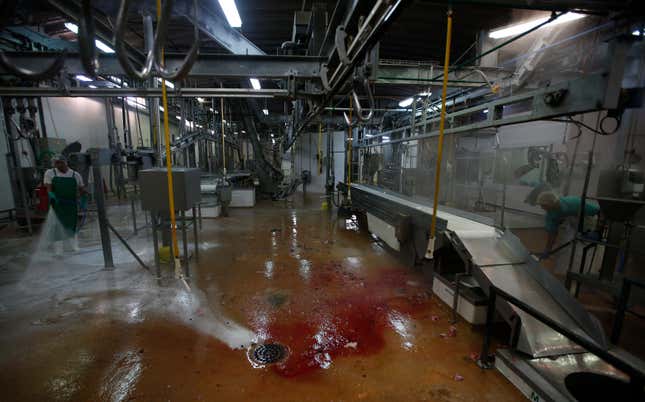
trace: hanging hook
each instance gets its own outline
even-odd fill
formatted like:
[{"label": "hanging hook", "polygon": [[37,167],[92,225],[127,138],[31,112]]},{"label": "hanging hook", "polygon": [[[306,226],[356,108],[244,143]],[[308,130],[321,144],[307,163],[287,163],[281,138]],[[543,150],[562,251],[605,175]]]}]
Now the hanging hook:
[{"label": "hanging hook", "polygon": [[[6,55],[3,51],[0,51],[0,66],[12,74],[19,77],[30,80],[40,80],[54,77],[63,68],[67,52],[65,49],[51,64],[40,71],[36,71],[16,66]],[[0,20],[0,29],[4,28],[10,17],[14,15],[17,2],[18,1],[10,0],[0,2],[3,12],[3,16]]]},{"label": "hanging hook", "polygon": [[344,26],[340,25],[336,28],[335,39],[335,43],[337,52],[341,63],[345,65],[350,65],[350,60],[347,54],[346,45],[346,39],[347,35]]},{"label": "hanging hook", "polygon": [[95,29],[90,0],[82,0],[81,5],[81,17],[79,21],[79,46],[82,63],[87,74],[95,79],[99,67],[99,63],[96,52],[95,38]]},{"label": "hanging hook", "polygon": [[59,71],[63,68],[67,52],[65,49],[51,64],[40,71],[36,71],[17,66],[8,58],[4,52],[0,52],[0,65],[6,70],[12,74],[28,80],[41,80],[49,78],[52,78],[57,75]]},{"label": "hanging hook", "polygon": [[[156,48],[155,51],[157,56],[155,60],[155,67],[158,73],[158,75],[167,80],[174,81],[182,81],[188,73],[189,73],[199,54],[199,29],[197,24],[193,23],[194,31],[194,41],[192,46],[182,63],[174,72],[170,72],[160,63],[162,50],[166,40],[167,29],[163,31],[163,36],[158,37],[155,43]],[[159,24],[167,25],[170,22],[166,19],[170,17],[170,11],[160,18]],[[193,10],[195,21],[197,18],[197,0],[193,0]],[[172,4],[172,0],[166,0],[166,3]]]},{"label": "hanging hook", "polygon": [[361,105],[357,94],[355,90],[352,90],[352,93],[358,118],[364,122],[369,120],[372,118],[374,111],[374,100],[369,83],[369,80],[366,78],[363,79],[363,84],[365,88],[367,94],[369,107],[369,111],[366,116],[363,112],[363,109]]},{"label": "hanging hook", "polygon": [[167,21],[172,5],[172,0],[167,0],[164,5],[159,23],[158,23],[154,38],[155,45],[148,49],[146,53],[146,58],[142,70],[136,70],[129,59],[127,51],[125,47],[126,43],[124,37],[127,26],[127,18],[130,5],[130,0],[122,0],[120,5],[119,12],[117,17],[115,35],[115,44],[117,56],[122,67],[129,76],[143,80],[147,79],[153,71],[155,59],[155,52],[157,41],[161,40],[165,42],[168,25],[160,22]]}]

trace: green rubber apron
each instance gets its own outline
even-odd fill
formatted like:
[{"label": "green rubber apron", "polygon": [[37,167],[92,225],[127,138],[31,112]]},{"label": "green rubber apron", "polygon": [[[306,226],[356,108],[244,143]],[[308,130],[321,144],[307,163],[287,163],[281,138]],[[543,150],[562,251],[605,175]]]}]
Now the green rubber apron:
[{"label": "green rubber apron", "polygon": [[64,240],[73,237],[76,232],[78,215],[77,198],[77,193],[78,189],[76,180],[73,173],[72,177],[65,177],[57,176],[55,168],[54,171],[55,176],[52,180],[52,191],[56,196],[56,201],[51,205],[58,220],[53,226],[52,240],[57,241]]}]

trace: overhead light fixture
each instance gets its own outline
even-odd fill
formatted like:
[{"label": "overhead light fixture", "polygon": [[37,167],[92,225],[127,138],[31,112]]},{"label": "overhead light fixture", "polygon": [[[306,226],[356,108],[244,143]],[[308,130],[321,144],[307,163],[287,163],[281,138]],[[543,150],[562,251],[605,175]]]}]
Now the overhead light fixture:
[{"label": "overhead light fixture", "polygon": [[234,28],[239,28],[243,25],[237,8],[234,0],[218,0],[224,14],[230,26]]},{"label": "overhead light fixture", "polygon": [[159,110],[162,112],[164,112],[164,110],[163,106],[159,106]]},{"label": "overhead light fixture", "polygon": [[250,82],[252,86],[255,90],[259,90],[261,89],[261,85],[259,80],[255,78],[250,78]]},{"label": "overhead light fixture", "polygon": [[413,98],[411,97],[406,99],[405,99],[401,101],[398,103],[399,107],[403,107],[403,108],[407,107],[411,105],[413,101]]},{"label": "overhead light fixture", "polygon": [[[95,39],[95,44],[97,48],[105,53],[115,53],[114,49],[113,49],[103,42],[97,39]],[[78,34],[78,25],[74,23],[70,22],[66,22],[64,25],[68,30],[76,34]]]},{"label": "overhead light fixture", "polygon": [[177,118],[175,119],[181,120],[181,117],[178,115],[174,116]]},{"label": "overhead light fixture", "polygon": [[432,95],[432,92],[430,91],[426,92],[422,92],[418,94],[418,96],[423,97],[427,97]]},{"label": "overhead light fixture", "polygon": [[175,85],[171,82],[163,79],[159,77],[157,77],[158,82],[160,83],[165,82],[165,84],[168,88],[173,89],[175,88]]},{"label": "overhead light fixture", "polygon": [[71,22],[67,22],[63,24],[68,30],[76,34],[78,34],[78,26],[75,24]]},{"label": "overhead light fixture", "polygon": [[126,97],[126,103],[131,106],[139,109],[146,110],[147,108],[146,101],[144,98],[138,97]]},{"label": "overhead light fixture", "polygon": [[489,110],[490,109],[485,109],[482,111],[484,114],[488,114]]},{"label": "overhead light fixture", "polygon": [[642,31],[638,29],[637,29],[632,32],[633,37],[634,36],[642,36]]},{"label": "overhead light fixture", "polygon": [[93,89],[97,89],[97,86],[93,85],[88,85],[88,87]]},{"label": "overhead light fixture", "polygon": [[262,109],[262,111],[266,117],[267,115],[268,117],[269,113],[268,109],[264,108],[266,109]]},{"label": "overhead light fixture", "polygon": [[80,81],[87,82],[91,82],[94,80],[84,75],[78,74],[80,75],[76,75],[75,78]]},{"label": "overhead light fixture", "polygon": [[[520,34],[548,21],[551,17],[544,17],[539,19],[527,22],[501,29],[490,32],[488,37],[495,39],[499,39]],[[587,15],[569,12],[552,21],[549,25],[553,26],[583,18]]]},{"label": "overhead light fixture", "polygon": [[206,100],[202,97],[198,97],[196,98],[199,103],[204,103],[205,101]]}]

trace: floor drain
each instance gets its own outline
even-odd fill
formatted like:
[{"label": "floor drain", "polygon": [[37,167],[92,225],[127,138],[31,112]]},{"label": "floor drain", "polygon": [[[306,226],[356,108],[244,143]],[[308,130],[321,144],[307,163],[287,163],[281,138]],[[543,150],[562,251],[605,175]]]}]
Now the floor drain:
[{"label": "floor drain", "polygon": [[285,358],[287,355],[287,349],[285,346],[275,343],[270,343],[266,344],[260,344],[256,345],[250,349],[249,353],[249,357],[254,363],[263,365],[266,364],[270,364],[278,362]]}]

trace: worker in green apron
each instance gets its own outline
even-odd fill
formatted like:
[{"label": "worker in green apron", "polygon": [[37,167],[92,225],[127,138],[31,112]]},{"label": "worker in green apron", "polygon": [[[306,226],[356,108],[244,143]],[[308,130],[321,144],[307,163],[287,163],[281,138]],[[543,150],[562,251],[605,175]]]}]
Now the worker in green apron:
[{"label": "worker in green apron", "polygon": [[63,246],[63,241],[71,241],[73,249],[78,250],[77,236],[76,238],[77,231],[79,200],[79,195],[85,197],[85,192],[82,178],[79,173],[69,168],[65,157],[61,155],[54,158],[54,168],[50,169],[45,173],[44,182],[47,187],[50,203],[57,219],[51,225],[50,239],[54,242],[54,248],[57,254],[62,253]]}]

